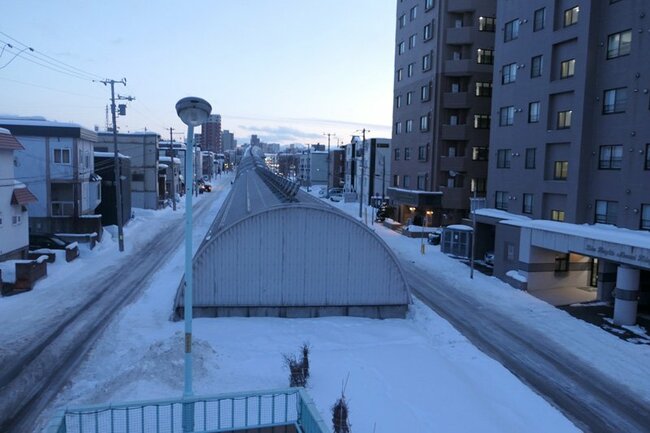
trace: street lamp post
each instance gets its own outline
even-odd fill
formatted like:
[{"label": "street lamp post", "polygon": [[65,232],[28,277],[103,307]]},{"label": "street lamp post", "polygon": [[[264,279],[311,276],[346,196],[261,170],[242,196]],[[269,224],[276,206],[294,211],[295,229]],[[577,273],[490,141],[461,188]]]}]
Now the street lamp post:
[{"label": "street lamp post", "polygon": [[327,157],[327,187],[326,198],[329,199],[330,197],[330,175],[331,171],[330,164],[331,164],[330,160],[331,156],[330,149],[330,145],[331,137],[337,135],[334,133],[323,133],[324,136],[325,134],[328,138]]},{"label": "street lamp post", "polygon": [[[185,331],[184,364],[184,390],[183,397],[188,398],[193,395],[192,386],[192,310],[193,306],[192,291],[193,278],[192,268],[192,196],[193,182],[186,179],[185,185],[186,189],[185,217],[186,222],[185,233],[185,264],[184,313]],[[192,97],[187,97],[177,101],[176,108],[177,114],[188,127],[187,142],[187,147],[193,150],[193,133],[194,127],[206,121],[211,112],[212,107],[208,102],[200,98]],[[194,431],[194,405],[189,403],[183,405],[183,430],[187,432]],[[192,176],[193,170],[193,152],[186,152],[186,175]]]}]

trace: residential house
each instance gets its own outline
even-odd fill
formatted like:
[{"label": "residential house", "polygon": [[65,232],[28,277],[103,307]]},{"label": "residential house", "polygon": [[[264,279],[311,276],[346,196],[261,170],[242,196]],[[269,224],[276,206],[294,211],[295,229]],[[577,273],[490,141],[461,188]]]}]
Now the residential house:
[{"label": "residential house", "polygon": [[[131,133],[117,133],[117,140],[119,153],[130,157],[131,165],[131,199],[133,208],[157,209],[162,204],[162,198],[159,188],[158,170],[159,158],[158,148],[160,136],[156,133],[147,131]],[[97,142],[94,150],[100,152],[114,152],[114,138],[112,132],[99,132]]]},{"label": "residential house", "polygon": [[27,204],[35,202],[36,198],[23,183],[16,179],[14,172],[15,151],[24,150],[23,146],[10,133],[8,129],[0,128],[0,177],[0,240],[0,261],[11,259],[23,259],[27,257],[29,240]]},{"label": "residential house", "polygon": [[49,121],[42,117],[1,117],[0,127],[8,129],[25,149],[15,151],[15,174],[25,184],[38,200],[27,204],[29,215],[29,230],[38,232],[95,233],[101,236],[101,216],[94,213],[101,200],[100,180],[94,173],[93,145],[97,142],[97,134],[76,124]]}]

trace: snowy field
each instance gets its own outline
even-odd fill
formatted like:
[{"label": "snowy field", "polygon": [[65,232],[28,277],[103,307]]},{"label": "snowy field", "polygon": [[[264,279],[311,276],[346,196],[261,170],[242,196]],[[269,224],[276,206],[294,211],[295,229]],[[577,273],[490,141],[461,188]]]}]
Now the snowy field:
[{"label": "snowy field", "polygon": [[[406,320],[376,320],[344,317],[312,319],[244,318],[198,319],[194,321],[194,390],[197,395],[227,392],[281,388],[288,386],[288,372],[284,366],[282,354],[297,353],[303,341],[311,345],[309,391],[327,424],[331,424],[330,408],[340,395],[343,382],[347,379],[346,395],[350,404],[350,419],[354,432],[559,432],[578,431],[576,427],[546,401],[529,389],[502,366],[478,350],[445,321],[417,301]],[[84,404],[178,397],[182,396],[183,382],[182,322],[169,322],[175,291],[183,271],[183,246],[179,246],[172,259],[162,265],[145,293],[135,302],[123,310],[90,352],[75,376],[39,421],[42,426],[48,421],[54,408],[71,404]],[[406,238],[376,224],[375,230],[400,256],[425,269],[430,269],[460,290],[472,293],[491,307],[506,309],[527,324],[533,323],[576,352],[576,361],[594,365],[595,374],[634,377],[635,383],[629,385],[647,397],[650,389],[650,347],[627,343],[492,278],[478,274],[472,282],[464,265],[441,254],[438,247],[427,246],[426,256],[419,253],[420,240]],[[178,223],[183,213],[165,210],[148,213],[125,229],[126,245],[154,235],[170,223]],[[84,251],[84,266],[75,268],[75,279],[91,278],[94,264],[117,261],[116,244],[108,235],[99,250]],[[63,280],[69,276],[69,268],[61,264],[32,293],[31,305],[51,301]],[[195,221],[194,245],[195,249],[211,223],[212,216]],[[359,205],[339,203],[338,207],[355,215]],[[212,204],[213,216],[223,201],[224,194]],[[25,295],[0,299],[0,312],[6,303]],[[202,201],[214,197],[204,194]]]}]

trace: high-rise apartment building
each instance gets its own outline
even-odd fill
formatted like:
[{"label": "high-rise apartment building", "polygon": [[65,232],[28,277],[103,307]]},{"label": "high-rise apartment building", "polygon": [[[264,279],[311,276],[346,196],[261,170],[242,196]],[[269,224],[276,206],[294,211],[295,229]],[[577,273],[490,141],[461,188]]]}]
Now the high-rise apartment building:
[{"label": "high-rise apartment building", "polygon": [[202,124],[201,134],[202,136],[201,146],[202,150],[215,152],[216,153],[223,153],[223,149],[221,139],[221,116],[217,114],[213,114],[208,117],[207,121]]},{"label": "high-rise apartment building", "polygon": [[484,195],[486,186],[495,31],[496,0],[398,0],[397,7],[391,172],[391,187],[388,192],[392,202],[397,208],[397,219],[420,224],[426,211],[433,210],[434,225],[456,223],[468,214],[470,191],[475,188],[479,194]]},{"label": "high-rise apartment building", "polygon": [[622,323],[633,321],[638,297],[650,298],[647,287],[650,280],[650,233],[643,232],[650,230],[650,110],[650,62],[647,56],[650,27],[646,17],[647,2],[640,0],[589,1],[585,0],[538,0],[530,1],[498,0],[494,84],[493,88],[487,205],[490,209],[478,211],[478,256],[483,250],[493,249],[495,253],[495,275],[515,285],[531,291],[571,287],[598,287],[598,299],[607,300],[615,293],[615,321]]},{"label": "high-rise apartment building", "polygon": [[222,146],[224,150],[224,151],[229,150],[234,150],[236,146],[236,141],[234,138],[234,134],[228,130],[223,130],[222,133],[221,137]]}]

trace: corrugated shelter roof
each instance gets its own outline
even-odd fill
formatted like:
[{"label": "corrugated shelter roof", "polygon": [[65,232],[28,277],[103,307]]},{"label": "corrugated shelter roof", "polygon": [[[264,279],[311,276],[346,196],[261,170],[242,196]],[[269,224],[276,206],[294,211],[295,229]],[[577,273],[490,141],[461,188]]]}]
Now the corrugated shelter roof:
[{"label": "corrugated shelter roof", "polygon": [[[231,190],[205,240],[196,253],[193,262],[194,311],[196,315],[219,316],[225,315],[309,317],[331,315],[350,315],[374,317],[404,317],[411,299],[407,283],[397,259],[381,238],[356,219],[298,189],[295,184],[272,174],[259,158],[248,152],[241,162]],[[182,287],[176,297],[176,313],[180,314],[183,304]]]}]

